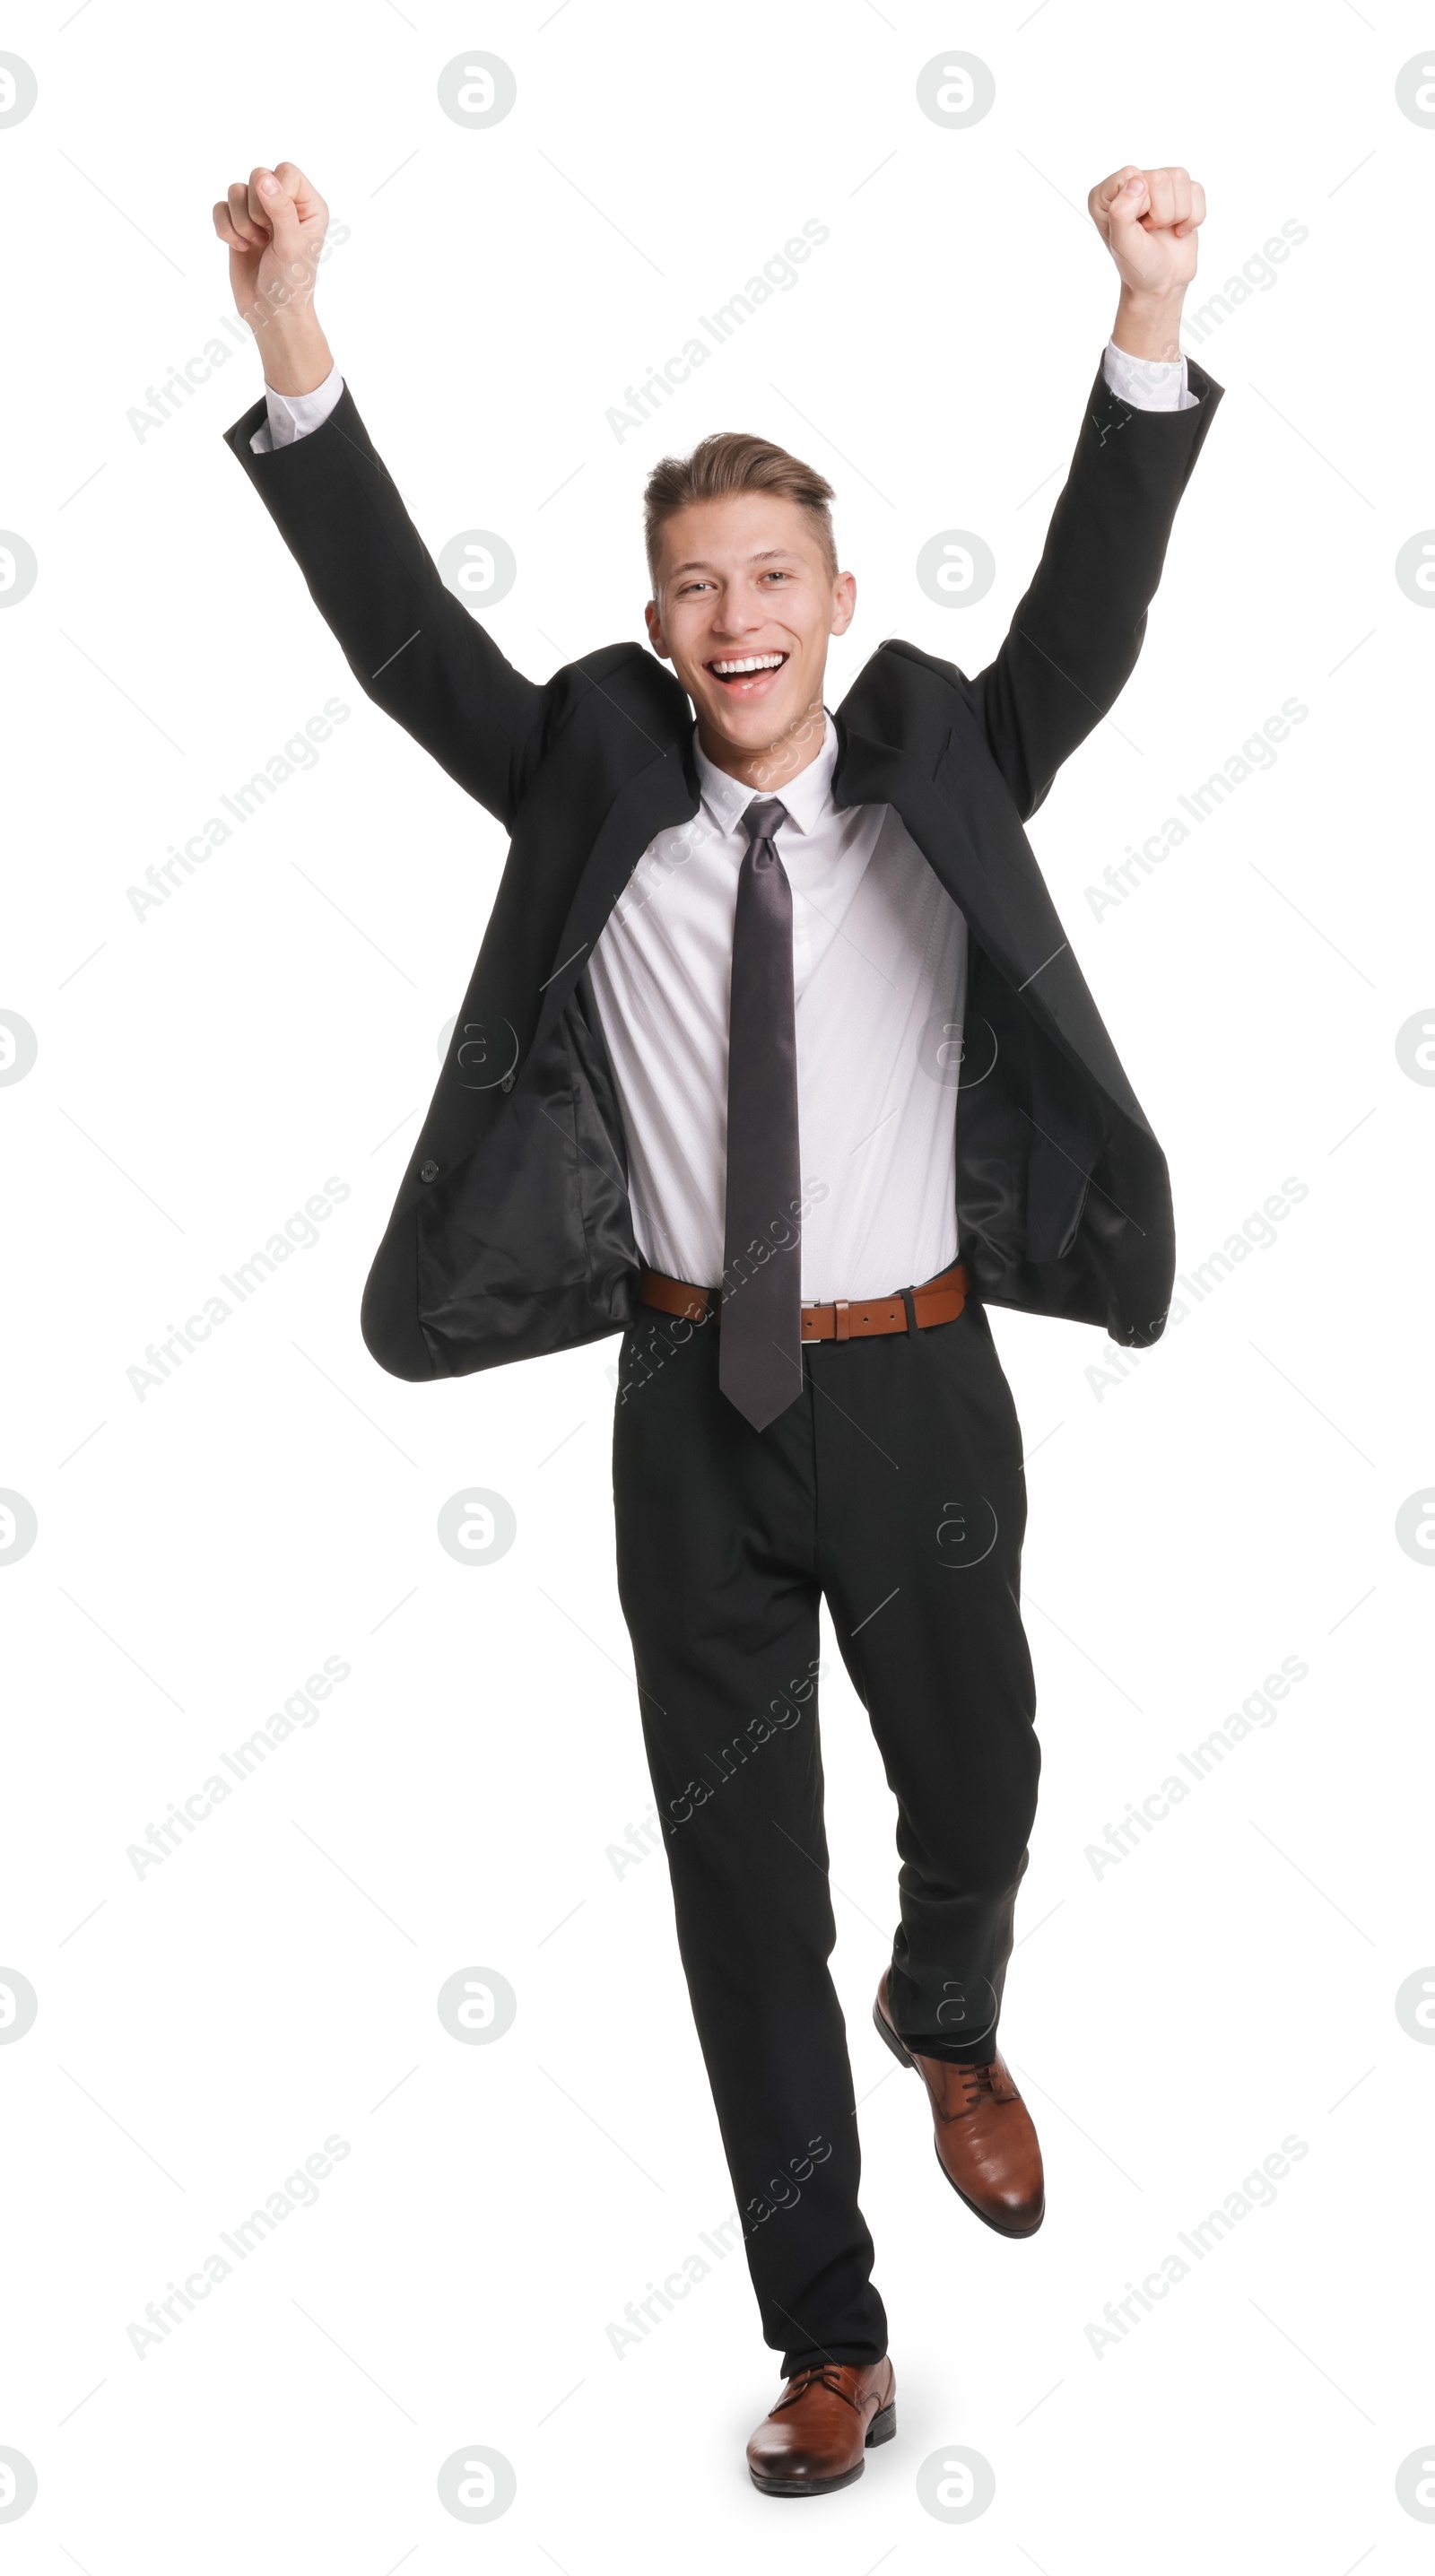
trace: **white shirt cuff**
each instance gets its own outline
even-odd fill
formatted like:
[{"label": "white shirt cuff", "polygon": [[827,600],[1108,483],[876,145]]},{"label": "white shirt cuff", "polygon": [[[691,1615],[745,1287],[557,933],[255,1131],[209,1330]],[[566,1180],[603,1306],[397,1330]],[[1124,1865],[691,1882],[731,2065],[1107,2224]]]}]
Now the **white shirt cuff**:
[{"label": "white shirt cuff", "polygon": [[322,425],[338,403],[345,386],[336,364],[321,385],[305,395],[283,395],[265,383],[267,421],[250,437],[251,452],[262,455],[296,442]]},{"label": "white shirt cuff", "polygon": [[1197,398],[1189,389],[1185,354],[1172,361],[1147,361],[1119,348],[1112,338],[1107,344],[1104,355],[1104,374],[1107,387],[1134,408],[1157,411],[1173,411],[1197,407]]}]

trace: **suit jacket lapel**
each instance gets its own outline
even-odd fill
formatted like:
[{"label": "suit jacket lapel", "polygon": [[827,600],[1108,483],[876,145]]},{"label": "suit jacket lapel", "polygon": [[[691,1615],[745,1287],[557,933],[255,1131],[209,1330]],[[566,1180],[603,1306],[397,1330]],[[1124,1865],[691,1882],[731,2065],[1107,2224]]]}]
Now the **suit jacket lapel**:
[{"label": "suit jacket lapel", "polygon": [[585,969],[613,909],[639,860],[657,834],[695,816],[700,800],[690,735],[686,731],[681,740],[659,753],[622,788],[601,825],[585,865],[557,948],[555,966],[547,981],[532,1048],[536,1050],[561,1011]]},{"label": "suit jacket lapel", "polygon": [[973,939],[1028,1010],[1125,1115],[1146,1124],[1076,961],[1017,813],[970,708],[953,692],[950,723],[935,756],[882,742],[853,725],[840,709],[835,716],[842,746],[834,776],[834,799],[841,806],[877,801],[892,805],[947,892],[965,915]]},{"label": "suit jacket lapel", "polygon": [[986,788],[991,756],[965,739],[972,719],[957,700],[952,724],[929,778],[914,751],[878,741],[836,714],[841,747],[833,781],[834,801],[841,807],[873,802],[892,805],[948,893],[964,913],[975,936],[1007,979],[1018,985],[1062,939],[1060,926],[1020,825],[1009,808],[1004,816]]}]

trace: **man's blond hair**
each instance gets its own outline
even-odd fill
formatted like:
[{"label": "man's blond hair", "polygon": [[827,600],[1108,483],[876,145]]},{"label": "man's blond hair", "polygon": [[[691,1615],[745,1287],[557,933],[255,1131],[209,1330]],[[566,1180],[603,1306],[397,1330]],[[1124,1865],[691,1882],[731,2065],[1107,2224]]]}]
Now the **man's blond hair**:
[{"label": "man's blond hair", "polygon": [[836,576],[838,565],[830,508],[834,488],[813,468],[772,441],[747,433],[723,432],[706,437],[686,458],[667,456],[654,466],[645,489],[644,520],[648,565],[655,591],[658,547],[663,525],[679,512],[695,504],[748,492],[770,493],[796,502],[809,514],[830,574]]}]

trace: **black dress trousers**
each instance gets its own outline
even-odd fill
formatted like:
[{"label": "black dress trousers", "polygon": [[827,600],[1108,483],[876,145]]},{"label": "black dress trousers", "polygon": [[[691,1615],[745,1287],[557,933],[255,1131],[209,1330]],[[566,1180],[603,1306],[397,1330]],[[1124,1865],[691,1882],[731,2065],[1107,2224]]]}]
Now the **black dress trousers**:
[{"label": "black dress trousers", "polygon": [[954,1323],[897,1335],[805,1346],[801,1396],[759,1434],[720,1393],[717,1322],[692,1325],[642,1306],[623,1338],[613,1444],[619,1594],[635,1652],[642,1722],[672,1880],[679,1944],[768,2343],[782,2352],[785,2375],[824,2358],[867,2364],[886,2353],[886,2318],[871,2276],[873,2245],[858,2205],[859,2151],[845,2025],[827,1965],[836,1935],[828,1884],[816,1681],[819,1598],[825,1596],[848,1673],[867,1710],[898,1810],[900,1917],[892,1951],[891,2006],[900,2033],[930,2055],[990,2060],[1040,1771],[1033,1675],[1018,1608],[1025,1497],[1019,1424],[983,1309],[971,1298]]}]

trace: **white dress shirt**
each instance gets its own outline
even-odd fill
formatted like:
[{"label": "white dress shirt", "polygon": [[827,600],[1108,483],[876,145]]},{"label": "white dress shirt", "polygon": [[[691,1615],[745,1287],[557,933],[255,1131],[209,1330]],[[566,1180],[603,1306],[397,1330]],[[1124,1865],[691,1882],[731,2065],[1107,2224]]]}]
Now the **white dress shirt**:
[{"label": "white dress shirt", "polygon": [[[955,1162],[958,1057],[965,998],[967,924],[893,810],[883,805],[837,809],[830,790],[839,742],[828,714],[820,754],[779,792],[787,814],[776,844],[792,888],[804,1299],[879,1297],[928,1279],[956,1259]],[[644,853],[597,942],[588,970],[623,1114],[636,1245],[649,1265],[688,1283],[716,1286],[723,1272],[729,986],[738,874],[747,846],[740,819],[755,791],[716,767],[696,749],[702,803],[694,820],[659,834]],[[1192,408],[1185,361],[1146,362],[1107,343],[1104,380],[1133,409]],[[344,390],[337,368],[309,395],[283,396],[266,386],[267,420],[250,438],[256,455],[290,444],[323,425]]]},{"label": "white dress shirt", "polygon": [[[965,982],[966,922],[890,807],[836,808],[830,791],[839,742],[829,715],[819,756],[777,792],[787,814],[775,842],[791,886],[802,1216],[802,1296],[811,1300],[884,1294],[932,1276],[956,1258],[954,1069]],[[715,1286],[723,1274],[729,984],[738,879],[747,844],[740,820],[756,791],[716,767],[696,749],[702,803],[695,820],[660,833],[639,862],[598,941],[588,969],[624,1115],[635,1238],[650,1265],[684,1281]]]}]

